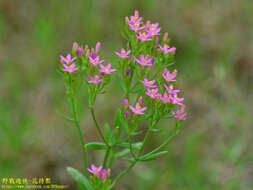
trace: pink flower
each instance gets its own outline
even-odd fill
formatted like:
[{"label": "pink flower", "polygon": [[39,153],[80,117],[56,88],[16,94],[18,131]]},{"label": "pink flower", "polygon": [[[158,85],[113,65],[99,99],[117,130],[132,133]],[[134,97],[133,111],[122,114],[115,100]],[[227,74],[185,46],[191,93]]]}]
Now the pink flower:
[{"label": "pink flower", "polygon": [[110,176],[110,169],[106,170],[107,169],[104,169],[98,173],[98,177],[102,179],[103,182],[105,182],[107,178],[107,176]]},{"label": "pink flower", "polygon": [[158,28],[159,23],[154,23],[156,24],[149,24],[148,27],[148,31],[147,29],[148,34],[152,36],[159,35],[160,30],[162,29],[160,28]]},{"label": "pink flower", "polygon": [[134,15],[135,16],[130,16],[130,21],[128,17],[126,17],[126,23],[129,24],[134,24],[139,23],[137,24],[142,24],[142,20],[141,22],[142,18],[140,16],[139,18],[139,13],[136,9]]},{"label": "pink flower", "polygon": [[172,100],[172,98],[173,98],[171,94],[168,95],[167,92],[164,92],[163,96],[160,95],[160,100],[161,100],[165,103],[171,102],[169,101]]},{"label": "pink flower", "polygon": [[144,107],[142,109],[139,103],[140,102],[137,102],[135,107],[131,106],[132,105],[129,106],[132,111],[136,114],[142,114],[140,115],[144,114],[143,111],[144,111],[148,108]]},{"label": "pink flower", "polygon": [[182,102],[184,99],[185,98],[179,98],[177,95],[176,93],[172,99],[173,104],[176,104],[182,106],[183,105]]},{"label": "pink flower", "polygon": [[155,60],[152,58],[148,58],[148,56],[144,57],[144,56],[142,53],[140,56],[140,60],[138,60],[138,59],[134,57],[134,61],[135,61],[141,65],[146,66],[152,66],[152,62]]},{"label": "pink flower", "polygon": [[180,90],[176,89],[175,91],[173,85],[174,84],[170,84],[169,88],[165,83],[164,86],[166,89],[168,93],[169,94],[178,95],[176,94],[180,92]]},{"label": "pink flower", "polygon": [[133,24],[130,23],[128,24],[131,30],[135,31],[139,31],[145,29],[145,26],[140,26],[140,23],[136,22]]},{"label": "pink flower", "polygon": [[72,65],[63,64],[64,68],[62,70],[67,72],[71,72],[70,73],[75,71],[78,70],[79,67],[75,67],[75,63],[70,64]]},{"label": "pink flower", "polygon": [[[95,65],[102,64],[104,62],[104,60],[99,60],[99,56],[96,56],[96,57],[94,56],[94,53],[92,52],[93,55],[92,56],[89,56],[89,60],[91,64]],[[94,57],[95,57],[95,58]]]},{"label": "pink flower", "polygon": [[155,99],[157,95],[158,89],[159,88],[151,89],[147,88],[147,92],[144,93],[149,96],[153,99]]},{"label": "pink flower", "polygon": [[148,81],[147,77],[146,79],[145,77],[143,82],[142,82],[145,86],[149,88],[154,88],[158,86],[154,85],[155,81],[156,80]]},{"label": "pink flower", "polygon": [[177,109],[177,111],[176,112],[172,111],[172,113],[176,119],[177,121],[182,120],[186,120],[187,113],[185,111],[185,107],[186,106],[182,105],[181,109]]},{"label": "pink flower", "polygon": [[91,165],[91,169],[89,168],[87,168],[88,171],[95,176],[96,176],[101,179],[102,179],[103,182],[105,182],[108,176],[110,176],[111,171],[109,168],[108,170],[104,169],[103,168],[101,164],[98,168],[93,164]]},{"label": "pink flower", "polygon": [[115,51],[114,53],[120,57],[121,58],[129,58],[129,53],[130,55],[131,50],[129,50],[126,52],[124,48],[122,48],[120,53],[119,53]]},{"label": "pink flower", "polygon": [[159,47],[165,54],[170,53],[174,53],[176,51],[176,47],[171,47],[171,48],[166,44],[165,43],[163,47],[160,45],[158,45]]},{"label": "pink flower", "polygon": [[101,69],[100,72],[107,74],[111,74],[113,72],[117,70],[115,69],[111,69],[111,63],[110,63],[106,66],[105,66],[101,64],[99,65]]},{"label": "pink flower", "polygon": [[134,23],[139,22],[137,23],[141,23],[142,17],[139,17],[139,12],[136,10],[135,9],[134,16],[130,16],[130,21],[128,22]]},{"label": "pink flower", "polygon": [[173,73],[170,73],[170,71],[166,69],[165,69],[163,74],[162,75],[164,79],[168,82],[175,82],[175,78],[177,74],[177,70],[174,70]]},{"label": "pink flower", "polygon": [[149,38],[152,36],[148,33],[142,32],[144,33],[140,32],[135,36],[139,39],[139,40],[143,42],[147,41],[151,41],[152,39],[153,38]]},{"label": "pink flower", "polygon": [[60,56],[62,62],[64,62],[68,64],[73,62],[73,61],[77,59],[77,57],[75,57],[71,58],[71,54],[68,54],[66,57],[66,58],[62,56]]},{"label": "pink flower", "polygon": [[102,165],[101,165],[97,168],[93,163],[91,166],[91,169],[89,168],[86,169],[91,173],[95,175],[99,175],[97,174],[100,173],[102,170]]},{"label": "pink flower", "polygon": [[101,82],[105,79],[101,78],[103,79],[99,79],[99,75],[97,73],[94,78],[90,75],[89,76],[91,80],[88,81],[88,83],[95,83],[96,84]]}]

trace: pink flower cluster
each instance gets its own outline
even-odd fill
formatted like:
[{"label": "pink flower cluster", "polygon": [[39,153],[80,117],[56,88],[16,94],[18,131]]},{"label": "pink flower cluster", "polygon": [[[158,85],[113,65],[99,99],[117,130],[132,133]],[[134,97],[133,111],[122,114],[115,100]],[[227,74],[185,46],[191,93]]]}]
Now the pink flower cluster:
[{"label": "pink flower cluster", "polygon": [[[157,22],[153,24],[150,23],[150,21],[148,21],[144,24],[142,20],[142,17],[139,17],[139,12],[137,11],[135,11],[134,16],[130,16],[130,20],[127,16],[126,18],[126,22],[128,25],[130,30],[136,32],[136,38],[142,42],[151,41],[153,40],[155,36],[159,36],[160,35],[161,27],[159,27],[159,23]],[[170,47],[169,45],[165,44],[162,45],[158,44],[157,45],[164,54],[171,53],[175,53],[176,49],[175,47]],[[163,39],[166,40],[168,35],[166,32]]]},{"label": "pink flower cluster", "polygon": [[71,54],[68,54],[66,57],[60,56],[61,60],[61,62],[64,68],[62,70],[66,72],[70,72],[70,73],[75,71],[78,70],[78,66],[77,68],[75,64],[73,61],[74,61],[78,58],[76,57],[71,58]]},{"label": "pink flower cluster", "polygon": [[92,51],[91,56],[89,56],[89,61],[92,65],[93,67],[98,66],[100,67],[100,71],[99,69],[100,75],[98,73],[93,76],[89,75],[90,79],[88,82],[88,83],[92,83],[97,84],[103,81],[104,80],[103,77],[105,74],[108,75],[112,74],[111,73],[116,71],[116,69],[112,69],[111,67],[111,63],[109,63],[106,65],[101,64],[104,63],[104,59],[100,59],[100,55],[99,57],[98,53],[100,50],[101,44],[99,41],[96,45],[95,51]]},{"label": "pink flower cluster", "polygon": [[129,26],[130,30],[137,32],[136,37],[138,39],[143,42],[148,41],[154,40],[153,39],[153,37],[161,34],[159,34],[159,33],[161,29],[159,26],[159,23],[151,24],[150,21],[147,21],[145,25],[144,22],[143,24],[142,17],[139,17],[139,12],[137,11],[136,10],[134,16],[130,16],[130,20],[127,16],[126,18],[126,22]]},{"label": "pink flower cluster", "polygon": [[[181,91],[177,89],[174,89],[174,85],[175,84],[171,83],[176,81],[175,78],[177,74],[177,72],[175,69],[172,73],[167,69],[166,68],[162,74],[162,76],[164,80],[163,87],[165,88],[160,88],[160,90],[155,84],[155,80],[153,80],[149,81],[146,77],[142,83],[146,86],[147,91],[144,93],[148,96],[153,99],[158,101],[162,101],[164,103],[172,104],[181,106],[181,109],[179,109],[175,112],[177,113],[172,112],[176,119],[179,120],[185,120],[185,116],[187,115],[185,112],[185,107],[183,103],[181,102],[185,99],[183,98],[178,97],[178,93]],[[159,93],[159,90],[162,91],[163,91],[163,93]]]},{"label": "pink flower cluster", "polygon": [[87,168],[88,171],[95,176],[101,179],[102,179],[103,183],[104,182],[106,181],[108,177],[110,177],[111,170],[109,169],[106,170],[105,168],[104,170],[101,164],[99,167],[97,167],[93,164],[92,163],[91,168]]},{"label": "pink flower cluster", "polygon": [[[186,115],[185,111],[185,107],[183,103],[184,98],[178,96],[180,90],[175,89],[175,83],[177,74],[177,70],[171,71],[165,68],[163,72],[160,76],[159,83],[158,81],[156,85],[156,79],[150,80],[144,74],[144,79],[142,82],[146,89],[145,94],[154,101],[159,102],[162,104],[166,104],[170,106],[180,106],[181,108],[177,109],[177,111],[172,113],[177,120],[185,120]],[[171,47],[165,42],[168,42],[168,33],[164,33],[162,44],[159,44],[159,37],[161,29],[158,23],[151,24],[149,20],[145,23],[143,22],[142,17],[139,16],[139,12],[135,10],[134,16],[126,17],[126,22],[130,30],[134,32],[137,39],[141,42],[149,41],[153,40],[157,41],[155,47],[158,48],[165,54],[171,53],[171,54],[175,53],[176,49],[175,47]],[[143,105],[143,98],[142,97],[133,105],[128,105],[128,99],[124,100],[125,112],[125,117],[128,118],[130,117],[129,109],[136,115],[143,115],[145,111],[147,111],[148,107]],[[138,64],[142,66],[148,67],[152,67],[155,61],[154,58],[144,54],[140,54],[139,56],[133,56],[133,61]],[[131,50],[126,51],[123,47],[120,52],[114,52],[120,58],[129,58]],[[145,70],[144,67],[141,69]]]},{"label": "pink flower cluster", "polygon": [[[85,57],[88,61],[90,64],[89,68],[92,68],[92,75],[89,74],[90,81],[89,79],[88,83],[92,83],[96,84],[101,83],[104,79],[104,75],[110,75],[111,73],[116,71],[116,69],[111,68],[111,63],[106,64],[108,65],[103,65],[105,59],[101,59],[98,53],[99,53],[101,45],[102,44],[98,41],[95,47],[95,50],[90,50],[88,46],[89,45],[86,45],[84,51],[83,48],[78,46],[79,45],[75,42],[74,41],[72,50],[77,53],[78,56],[72,58],[70,53],[66,57],[60,56],[63,67],[62,69],[63,71],[71,73],[78,70],[79,68],[74,61],[78,61],[78,57],[86,56]],[[128,54],[131,52],[127,52]]]}]

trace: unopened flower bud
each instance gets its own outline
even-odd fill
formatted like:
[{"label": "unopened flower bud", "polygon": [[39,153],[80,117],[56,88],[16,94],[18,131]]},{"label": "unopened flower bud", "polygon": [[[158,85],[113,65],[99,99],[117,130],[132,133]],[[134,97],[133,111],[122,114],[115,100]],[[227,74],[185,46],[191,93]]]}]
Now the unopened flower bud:
[{"label": "unopened flower bud", "polygon": [[78,56],[81,57],[83,54],[83,48],[82,47],[78,47],[77,52],[78,52]]},{"label": "unopened flower bud", "polygon": [[95,48],[96,52],[99,52],[100,51],[101,43],[99,42],[97,42]]},{"label": "unopened flower bud", "polygon": [[126,70],[126,76],[129,77],[130,75],[130,69],[128,67]]},{"label": "unopened flower bud", "polygon": [[126,110],[125,112],[125,116],[128,120],[130,118],[130,114],[128,110]]},{"label": "unopened flower bud", "polygon": [[128,99],[124,99],[124,101],[123,102],[125,107],[128,107]]},{"label": "unopened flower bud", "polygon": [[153,58],[152,57],[151,63],[154,64],[155,59]]},{"label": "unopened flower bud", "polygon": [[129,18],[127,17],[125,17],[125,21],[128,25],[129,21]]},{"label": "unopened flower bud", "polygon": [[138,100],[139,104],[143,104],[144,103],[143,98],[141,95]]},{"label": "unopened flower bud", "polygon": [[86,46],[85,44],[85,54],[88,58],[90,54],[90,51],[87,44]]},{"label": "unopened flower bud", "polygon": [[146,23],[146,27],[149,27],[150,23],[151,23],[150,20],[147,20]]},{"label": "unopened flower bud", "polygon": [[110,167],[107,171],[107,175],[110,176],[111,175],[111,171]]},{"label": "unopened flower bud", "polygon": [[135,9],[134,16],[138,18],[139,17],[139,13],[137,9],[136,11]]},{"label": "unopened flower bud", "polygon": [[91,56],[94,60],[96,57],[97,56],[95,51],[92,51]]},{"label": "unopened flower bud", "polygon": [[165,42],[168,38],[168,33],[166,33],[168,32],[164,33],[163,39]]},{"label": "unopened flower bud", "polygon": [[73,51],[76,52],[78,48],[78,43],[76,42],[74,42],[72,48]]},{"label": "unopened flower bud", "polygon": [[155,40],[158,45],[159,41],[159,39],[158,35],[155,39]]}]

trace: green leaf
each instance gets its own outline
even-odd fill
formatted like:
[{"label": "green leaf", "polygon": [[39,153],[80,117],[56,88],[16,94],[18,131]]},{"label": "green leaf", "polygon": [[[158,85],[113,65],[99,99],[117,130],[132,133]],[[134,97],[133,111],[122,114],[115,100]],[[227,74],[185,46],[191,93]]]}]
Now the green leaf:
[{"label": "green leaf", "polygon": [[116,114],[116,117],[114,123],[115,128],[117,126],[121,126],[121,110],[118,110]]},{"label": "green leaf", "polygon": [[104,127],[105,129],[105,137],[107,142],[109,142],[111,135],[111,129],[109,125],[109,124],[106,123]]},{"label": "green leaf", "polygon": [[148,161],[156,159],[168,153],[168,151],[162,151],[154,154],[148,155],[150,154],[145,155],[140,158],[140,161]]},{"label": "green leaf", "polygon": [[123,158],[121,159],[126,160],[132,163],[135,163],[136,162],[134,158]]},{"label": "green leaf", "polygon": [[67,167],[67,170],[69,174],[73,177],[83,190],[94,190],[94,189],[87,178],[78,171],[73,168],[69,167]]},{"label": "green leaf", "polygon": [[105,144],[101,142],[91,142],[86,144],[85,143],[85,148],[89,150],[106,150],[107,148],[106,144]]},{"label": "green leaf", "polygon": [[[142,142],[136,142],[138,143],[133,143],[132,146],[133,149],[139,150],[141,148],[142,144]],[[115,145],[121,148],[129,148],[130,144],[129,146],[129,143],[122,143]]]},{"label": "green leaf", "polygon": [[163,119],[166,119],[174,117],[174,116],[170,113],[165,115],[161,118]]},{"label": "green leaf", "polygon": [[125,156],[130,153],[130,149],[125,149],[121,151],[116,153],[115,156],[117,158],[119,158]]},{"label": "green leaf", "polygon": [[71,122],[75,122],[75,120],[74,119],[67,116],[62,113],[57,111],[57,114],[66,120]]},{"label": "green leaf", "polygon": [[150,129],[151,132],[156,132],[154,133],[159,132],[162,130],[160,129],[158,129],[154,128],[155,129]]},{"label": "green leaf", "polygon": [[137,89],[133,89],[132,88],[131,93],[133,93],[133,94],[142,92],[145,88],[142,87]]},{"label": "green leaf", "polygon": [[129,135],[134,136],[138,135],[142,133],[142,131],[138,131],[140,132],[130,132]]}]

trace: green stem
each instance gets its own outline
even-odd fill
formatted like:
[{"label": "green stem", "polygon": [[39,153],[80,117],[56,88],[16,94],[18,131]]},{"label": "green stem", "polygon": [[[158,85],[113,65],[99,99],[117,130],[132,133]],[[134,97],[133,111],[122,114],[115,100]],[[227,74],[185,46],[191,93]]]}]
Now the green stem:
[{"label": "green stem", "polygon": [[92,106],[90,109],[92,116],[93,120],[98,131],[100,136],[104,142],[107,146],[108,147],[110,147],[105,138],[100,128],[100,127],[97,122],[96,119],[94,111],[94,109]]},{"label": "green stem", "polygon": [[106,168],[106,164],[110,153],[111,151],[111,147],[108,147],[105,155],[103,164],[103,168]]},{"label": "green stem", "polygon": [[130,152],[134,159],[136,159],[136,156],[133,151],[132,144],[132,138],[130,134],[129,136],[129,144]]},{"label": "green stem", "polygon": [[152,151],[146,154],[145,156],[151,155],[152,154],[158,151],[167,145],[171,142],[171,139],[172,141],[174,137],[178,135],[179,131],[177,131],[175,132],[166,139],[162,144]]},{"label": "green stem", "polygon": [[110,158],[109,163],[109,167],[107,168],[111,168],[112,166],[112,164],[115,158],[113,150],[112,149]]},{"label": "green stem", "polygon": [[111,190],[119,180],[124,176],[135,166],[136,162],[134,162],[130,165],[129,166],[128,168],[127,168],[118,175],[112,183],[110,187]]},{"label": "green stem", "polygon": [[84,172],[87,176],[88,174],[88,173],[86,169],[87,167],[87,153],[85,147],[85,143],[84,138],[82,134],[80,126],[77,115],[76,108],[74,101],[74,97],[72,95],[72,107],[74,119],[76,127],[78,131],[80,140],[81,141],[83,156],[84,168]]},{"label": "green stem", "polygon": [[157,121],[153,122],[153,120],[149,128],[148,129],[148,130],[144,138],[143,143],[138,153],[137,158],[139,158],[140,157],[145,145],[147,142],[151,134],[151,129],[156,125]]}]

